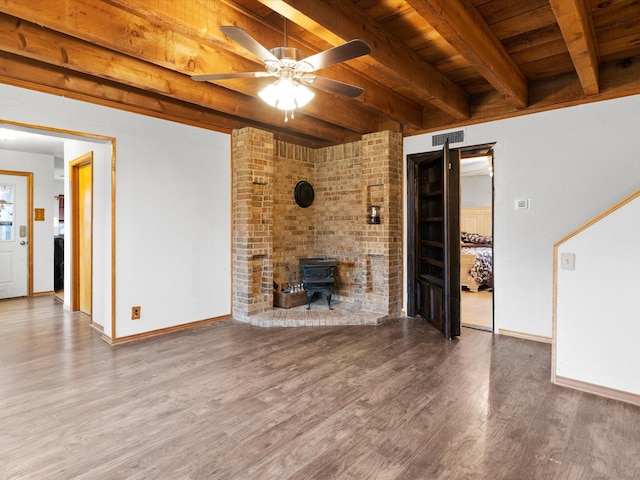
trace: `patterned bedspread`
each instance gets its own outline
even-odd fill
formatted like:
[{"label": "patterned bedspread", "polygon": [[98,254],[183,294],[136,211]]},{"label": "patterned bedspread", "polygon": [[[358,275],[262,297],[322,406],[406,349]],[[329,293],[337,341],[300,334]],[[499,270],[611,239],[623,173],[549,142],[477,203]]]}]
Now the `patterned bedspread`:
[{"label": "patterned bedspread", "polygon": [[471,277],[479,284],[484,284],[492,288],[493,278],[493,272],[492,251],[491,247],[461,247],[461,253],[469,253],[475,255],[475,263],[470,272]]}]

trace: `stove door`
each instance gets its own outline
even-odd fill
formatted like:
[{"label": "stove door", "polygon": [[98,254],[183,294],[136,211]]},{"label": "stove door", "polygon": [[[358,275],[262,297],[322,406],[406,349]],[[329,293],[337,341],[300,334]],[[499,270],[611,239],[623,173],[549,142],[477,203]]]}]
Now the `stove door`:
[{"label": "stove door", "polygon": [[333,283],[334,279],[334,266],[303,266],[303,283]]}]

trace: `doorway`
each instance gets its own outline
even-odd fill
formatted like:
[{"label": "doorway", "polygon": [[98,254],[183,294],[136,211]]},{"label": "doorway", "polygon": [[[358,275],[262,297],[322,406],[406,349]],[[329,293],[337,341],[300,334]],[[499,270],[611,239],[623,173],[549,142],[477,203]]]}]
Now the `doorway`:
[{"label": "doorway", "polygon": [[[408,234],[407,243],[407,315],[412,316],[421,316],[438,328],[437,317],[457,319],[458,324],[493,331],[493,167],[493,143],[447,150],[446,144],[443,152],[430,152],[408,155],[407,160],[407,230]],[[480,213],[471,219],[467,213],[467,206],[460,203],[470,192],[462,193],[460,162],[454,159],[467,159],[466,163],[474,169],[481,158],[490,165],[486,172],[490,187],[482,202]],[[433,175],[436,183],[440,177],[440,187],[430,180],[431,172],[440,166],[441,159],[445,159],[442,168]],[[465,247],[474,247],[473,255],[463,255],[463,244],[476,242]],[[476,261],[485,258],[489,262],[486,268],[475,267]],[[469,173],[469,168],[465,166],[465,176],[479,176],[479,172]],[[468,297],[475,302],[463,302],[463,295],[467,296],[467,292],[475,295]],[[443,330],[445,337],[449,339],[457,335],[452,331],[449,335]],[[463,240],[462,231],[468,235]]]},{"label": "doorway", "polygon": [[71,256],[73,257],[71,275],[72,280],[71,311],[79,311],[91,316],[92,311],[92,262],[93,254],[92,250],[93,238],[93,152],[89,152],[70,162],[70,185],[72,200],[71,207],[72,229],[72,249]]},{"label": "doorway", "polygon": [[0,170],[0,299],[26,296],[30,296],[33,290],[32,269],[33,248],[31,240],[32,220],[31,216],[33,192],[33,174],[29,172],[20,172]]},{"label": "doorway", "polygon": [[487,152],[481,151],[463,152],[461,158],[460,180],[461,188],[460,228],[461,234],[461,270],[460,274],[461,294],[461,322],[463,326],[489,331],[493,331],[493,179],[493,150]]},{"label": "doorway", "polygon": [[[116,338],[115,323],[115,190],[116,178],[115,174],[116,154],[115,138],[42,126],[23,124],[0,119],[0,135],[7,130],[14,134],[3,140],[0,146],[0,168],[14,167],[12,163],[4,161],[7,156],[2,151],[19,152],[20,160],[31,168],[45,162],[31,162],[27,154],[42,154],[51,156],[54,162],[53,179],[47,166],[46,172],[37,170],[33,176],[32,186],[35,198],[46,189],[45,201],[34,206],[45,208],[45,221],[31,223],[37,234],[31,233],[29,247],[38,252],[45,252],[44,255],[34,255],[29,267],[33,269],[30,275],[29,295],[54,295],[55,269],[51,268],[55,263],[55,252],[54,235],[65,236],[62,266],[64,287],[60,292],[63,298],[59,304],[61,308],[74,310],[73,299],[79,299],[79,291],[74,294],[73,265],[79,263],[73,255],[73,226],[72,209],[71,170],[68,159],[80,159],[86,152],[91,151],[91,222],[91,236],[90,261],[84,265],[91,265],[88,277],[91,282],[88,306],[83,303],[83,310],[91,312],[91,325],[109,337]],[[60,215],[61,205],[54,197],[64,195],[65,207],[64,215]],[[33,205],[29,210],[33,218],[34,212]]]}]

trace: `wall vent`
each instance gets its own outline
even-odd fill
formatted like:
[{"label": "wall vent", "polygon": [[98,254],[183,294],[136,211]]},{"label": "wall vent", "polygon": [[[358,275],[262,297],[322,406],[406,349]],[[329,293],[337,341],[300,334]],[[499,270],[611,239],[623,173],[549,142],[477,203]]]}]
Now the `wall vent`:
[{"label": "wall vent", "polygon": [[444,145],[448,138],[449,144],[463,142],[464,140],[464,130],[460,130],[458,131],[454,131],[441,134],[434,135],[432,138],[432,146],[437,146]]}]

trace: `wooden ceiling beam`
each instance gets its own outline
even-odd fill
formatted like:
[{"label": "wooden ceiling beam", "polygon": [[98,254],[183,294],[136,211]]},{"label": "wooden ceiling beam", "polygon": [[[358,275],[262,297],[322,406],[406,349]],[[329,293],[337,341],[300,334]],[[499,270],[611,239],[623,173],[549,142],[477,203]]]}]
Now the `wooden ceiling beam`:
[{"label": "wooden ceiling beam", "polygon": [[[183,75],[82,41],[0,13],[0,50],[20,56],[80,73],[93,76],[159,95],[179,100],[239,118],[248,118],[247,124],[254,122],[263,125],[270,125],[279,130],[284,129],[282,112],[266,106],[260,100],[242,95],[214,85],[195,82]],[[344,129],[299,114],[295,122],[289,122],[285,127],[293,132],[312,137],[326,139],[339,144],[344,137]]]},{"label": "wooden ceiling beam", "polygon": [[595,95],[599,93],[599,55],[592,24],[586,11],[584,1],[580,0],[550,0],[550,4],[565,41],[583,89],[586,95]]},{"label": "wooden ceiling beam", "polygon": [[472,117],[466,121],[461,122],[446,116],[434,107],[430,107],[430,111],[425,111],[425,123],[427,127],[422,130],[405,131],[405,134],[410,135],[454,128],[557,109],[579,105],[591,102],[604,101],[634,95],[640,95],[640,56],[630,58],[627,62],[609,62],[600,66],[600,90],[598,94],[586,96],[584,92],[578,77],[574,72],[553,78],[530,83],[530,104],[523,110],[500,102],[499,94],[495,91],[482,95],[472,97]]},{"label": "wooden ceiling beam", "polygon": [[[19,87],[88,102],[109,107],[230,134],[233,129],[243,128],[248,125],[246,120],[217,112],[202,107],[177,100],[152,94],[146,91],[138,91],[113,82],[98,80],[92,77],[4,52],[0,52],[0,82]],[[324,139],[292,134],[291,131],[279,130],[270,128],[276,138],[293,143],[314,148],[329,146],[335,144]],[[256,128],[266,128],[265,126],[255,123]]]},{"label": "wooden ceiling beam", "polygon": [[149,92],[138,92],[128,87],[58,67],[46,64],[5,52],[0,52],[0,81],[6,84],[89,102],[184,123],[228,133],[235,129],[245,127],[246,123],[241,119],[209,110],[189,104],[168,98],[156,96],[152,98]]},{"label": "wooden ceiling beam", "polygon": [[[234,3],[222,0],[202,2],[183,2],[176,4],[175,0],[109,0],[113,4],[163,25],[169,25],[204,44],[218,45],[243,57],[247,57],[247,52],[240,45],[224,36],[220,30],[220,26],[233,25],[246,31],[253,37],[268,48],[283,46],[283,31],[239,8]],[[346,66],[341,63],[321,72],[322,76],[346,83],[356,85],[364,89],[365,93],[349,102],[362,106],[366,104],[366,108],[386,117],[390,117],[399,123],[420,126],[422,119],[422,106],[415,103]],[[288,46],[296,48],[310,55],[320,50],[289,36],[287,40]],[[199,71],[196,73],[214,73],[220,71]],[[196,67],[201,70],[201,66]]]},{"label": "wooden ceiling beam", "polygon": [[431,25],[503,96],[512,104],[519,108],[527,107],[528,97],[528,88],[526,78],[494,33],[471,3],[465,0],[406,0],[410,5]]},{"label": "wooden ceiling beam", "polygon": [[[216,71],[246,71],[263,70],[262,66],[248,60],[246,54],[240,57],[223,49],[206,46],[199,40],[182,34],[106,2],[98,2],[87,0],[61,0],[55,3],[45,0],[31,0],[25,3],[18,0],[7,0],[0,4],[0,11],[26,20],[55,31],[64,33],[86,42],[88,47],[100,46],[111,51],[137,58],[144,58],[145,62],[141,62],[138,69],[142,72],[145,63],[151,71],[159,67],[166,69],[166,76],[175,79],[176,72],[192,74]],[[304,108],[304,115],[360,133],[375,132],[380,119],[378,115],[330,94],[316,90],[316,99]],[[225,82],[226,89],[257,97],[257,91],[245,82]],[[125,79],[129,76],[122,68],[118,73]],[[281,123],[284,118],[283,112],[277,111]],[[179,2],[183,7],[191,2]],[[199,83],[183,76],[194,84]]]},{"label": "wooden ceiling beam", "polygon": [[384,29],[369,17],[365,16],[352,2],[332,0],[258,0],[263,4],[334,46],[355,38],[362,39],[372,47],[372,53],[361,60],[376,68],[381,68],[390,76],[402,78],[404,82],[410,83],[423,97],[451,116],[458,119],[468,118],[469,112],[468,96],[465,92],[438,71],[412,50],[395,38],[387,34]]}]

